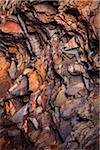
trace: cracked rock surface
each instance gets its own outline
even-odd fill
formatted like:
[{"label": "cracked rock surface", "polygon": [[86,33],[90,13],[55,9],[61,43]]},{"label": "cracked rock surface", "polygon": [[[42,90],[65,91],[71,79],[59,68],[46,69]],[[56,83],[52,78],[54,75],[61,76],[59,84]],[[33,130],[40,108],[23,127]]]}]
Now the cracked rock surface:
[{"label": "cracked rock surface", "polygon": [[86,1],[76,0],[31,0],[22,1],[20,0],[0,0],[0,150],[99,150],[99,139],[98,135],[99,125],[99,80],[99,35],[99,1],[93,0]]}]

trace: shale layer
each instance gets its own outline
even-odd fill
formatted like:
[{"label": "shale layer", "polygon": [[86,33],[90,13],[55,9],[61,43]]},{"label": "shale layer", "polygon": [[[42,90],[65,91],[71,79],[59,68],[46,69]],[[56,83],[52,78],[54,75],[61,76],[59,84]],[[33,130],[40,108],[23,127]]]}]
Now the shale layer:
[{"label": "shale layer", "polygon": [[98,150],[98,129],[99,97],[99,52],[99,2],[94,0],[83,1],[81,0],[28,0],[24,1],[12,0],[2,0],[0,3],[0,150]]}]

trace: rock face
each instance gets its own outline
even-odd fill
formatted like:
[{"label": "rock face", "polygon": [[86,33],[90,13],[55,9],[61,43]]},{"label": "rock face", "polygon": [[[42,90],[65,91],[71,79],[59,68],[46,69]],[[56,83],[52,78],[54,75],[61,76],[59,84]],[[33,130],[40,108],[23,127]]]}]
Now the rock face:
[{"label": "rock face", "polygon": [[99,2],[95,0],[84,1],[80,0],[55,0],[51,1],[39,0],[27,0],[23,1],[19,0],[0,0],[0,150],[75,150],[98,150],[99,140],[98,134],[99,106],[99,44]]},{"label": "rock face", "polygon": [[6,94],[9,89],[11,85],[11,80],[8,75],[7,69],[10,67],[10,63],[7,61],[6,60],[3,54],[0,52],[0,98],[4,97],[5,95],[6,97]]}]

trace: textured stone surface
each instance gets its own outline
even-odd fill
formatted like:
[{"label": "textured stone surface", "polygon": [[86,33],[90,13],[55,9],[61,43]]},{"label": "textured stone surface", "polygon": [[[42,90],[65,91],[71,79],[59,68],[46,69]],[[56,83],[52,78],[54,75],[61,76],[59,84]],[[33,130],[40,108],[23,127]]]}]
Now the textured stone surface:
[{"label": "textured stone surface", "polygon": [[98,1],[94,0],[83,1],[81,0],[55,0],[51,1],[39,0],[27,0],[23,1],[19,0],[0,0],[0,150],[68,150],[98,150],[98,125],[99,115],[98,117],[99,109],[99,53],[99,16]]}]

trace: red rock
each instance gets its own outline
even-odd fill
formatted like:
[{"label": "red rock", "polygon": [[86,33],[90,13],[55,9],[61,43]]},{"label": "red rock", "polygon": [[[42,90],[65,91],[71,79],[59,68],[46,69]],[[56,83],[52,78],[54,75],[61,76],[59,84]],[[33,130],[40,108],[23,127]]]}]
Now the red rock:
[{"label": "red rock", "polygon": [[20,33],[22,32],[22,30],[18,23],[16,23],[12,21],[7,21],[3,24],[2,29],[2,31],[7,33],[11,32]]}]

